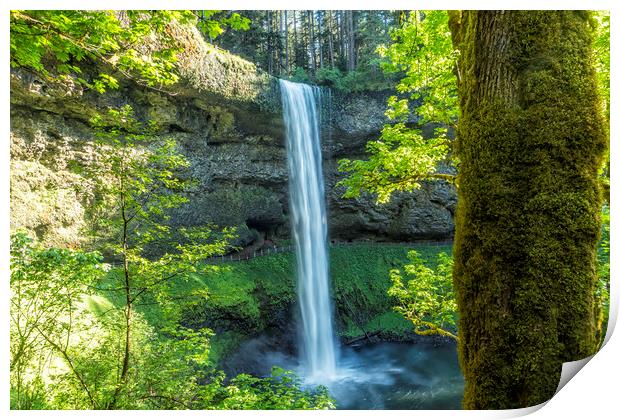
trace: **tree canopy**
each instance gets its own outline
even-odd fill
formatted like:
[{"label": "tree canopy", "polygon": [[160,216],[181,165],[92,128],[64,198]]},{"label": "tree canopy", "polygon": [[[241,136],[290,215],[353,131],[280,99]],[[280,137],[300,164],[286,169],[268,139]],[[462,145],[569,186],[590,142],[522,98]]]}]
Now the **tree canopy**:
[{"label": "tree canopy", "polygon": [[[174,83],[179,79],[174,71],[176,55],[180,50],[166,27],[173,21],[186,24],[195,18],[191,13],[180,11],[95,11],[15,10],[10,13],[11,44],[11,66],[32,69],[47,77],[62,77],[71,74],[76,75],[78,82],[99,92],[118,87],[118,80],[114,73],[118,72],[148,86],[160,87]],[[85,74],[82,63],[86,60],[96,61],[107,66],[111,71],[92,75]],[[147,47],[146,42],[152,34],[157,34],[161,43],[157,46]]]},{"label": "tree canopy", "polygon": [[[116,89],[119,85],[118,74],[152,88],[162,88],[178,81],[176,71],[176,57],[182,50],[170,29],[173,24],[194,24],[211,39],[215,38],[227,28],[243,30],[248,28],[249,20],[236,13],[215,19],[219,11],[202,11],[198,13],[185,10],[135,10],[117,11],[107,10],[95,11],[73,10],[13,10],[10,14],[10,40],[11,66],[31,69],[46,77],[67,77],[72,74],[78,83],[102,93],[108,89]],[[97,62],[105,69],[97,74],[89,74],[84,65],[86,61]]]}]

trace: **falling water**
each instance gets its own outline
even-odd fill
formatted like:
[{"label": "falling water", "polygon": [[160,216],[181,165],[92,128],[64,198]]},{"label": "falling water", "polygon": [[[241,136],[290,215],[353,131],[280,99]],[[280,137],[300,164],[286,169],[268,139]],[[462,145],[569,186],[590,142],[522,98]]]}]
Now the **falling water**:
[{"label": "falling water", "polygon": [[289,184],[293,232],[296,249],[298,272],[298,296],[302,316],[301,347],[302,363],[310,380],[325,380],[335,377],[336,365],[335,348],[332,321],[332,312],[329,290],[326,215],[322,170],[322,161],[320,143],[320,89],[312,86],[280,80],[286,136],[289,173]]}]

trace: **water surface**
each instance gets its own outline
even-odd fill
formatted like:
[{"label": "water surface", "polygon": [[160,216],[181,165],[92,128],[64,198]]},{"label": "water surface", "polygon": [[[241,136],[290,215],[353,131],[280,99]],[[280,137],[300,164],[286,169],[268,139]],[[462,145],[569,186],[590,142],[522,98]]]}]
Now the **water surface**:
[{"label": "water surface", "polygon": [[362,345],[358,347],[342,347],[337,370],[333,376],[322,381],[314,377],[305,377],[305,368],[298,360],[296,355],[275,350],[268,338],[253,339],[243,345],[238,353],[229,360],[229,373],[234,374],[244,372],[262,376],[268,376],[271,368],[275,365],[297,372],[308,386],[319,384],[326,385],[336,402],[337,409],[399,409],[403,410],[416,409],[460,409],[464,386],[463,378],[459,368],[455,343],[450,343],[437,346],[430,343],[409,343],[387,342]]},{"label": "water surface", "polygon": [[380,343],[367,345],[352,349],[348,348],[343,352],[340,364],[342,376],[339,380],[327,385],[331,394],[335,397],[338,409],[460,409],[464,384],[462,375],[459,369],[455,345],[451,344],[435,347],[431,344],[391,343]]}]

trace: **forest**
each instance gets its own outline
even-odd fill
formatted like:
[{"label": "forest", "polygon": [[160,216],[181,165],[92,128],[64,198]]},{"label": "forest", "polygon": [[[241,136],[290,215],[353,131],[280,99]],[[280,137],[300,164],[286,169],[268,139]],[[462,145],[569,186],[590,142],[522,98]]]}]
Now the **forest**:
[{"label": "forest", "polygon": [[11,10],[10,25],[10,406],[12,410],[502,409],[531,407],[549,400],[556,392],[563,363],[594,355],[605,341],[610,308],[610,11],[335,10]]}]

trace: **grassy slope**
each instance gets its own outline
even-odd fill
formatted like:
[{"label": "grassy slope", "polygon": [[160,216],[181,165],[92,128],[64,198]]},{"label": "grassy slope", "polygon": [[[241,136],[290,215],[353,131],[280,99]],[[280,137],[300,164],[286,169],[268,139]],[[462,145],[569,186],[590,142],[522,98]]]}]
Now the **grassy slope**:
[{"label": "grassy slope", "polygon": [[[266,328],[279,325],[290,316],[289,308],[295,301],[295,259],[293,253],[283,253],[257,258],[252,260],[219,265],[216,271],[194,276],[193,281],[184,285],[188,291],[196,287],[208,289],[209,298],[186,312],[185,323],[194,326],[208,326],[218,332],[212,340],[212,357],[216,360],[234,349],[239,341],[246,337],[257,334]],[[391,310],[393,303],[386,293],[390,285],[389,269],[400,267],[406,262],[407,247],[383,246],[374,244],[332,248],[330,253],[331,261],[330,271],[337,315],[336,325],[338,334],[345,341],[368,332],[380,331],[384,338],[398,339],[411,331],[410,323]],[[420,246],[415,248],[432,267],[439,252],[451,253],[450,246]]]}]

